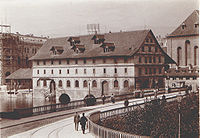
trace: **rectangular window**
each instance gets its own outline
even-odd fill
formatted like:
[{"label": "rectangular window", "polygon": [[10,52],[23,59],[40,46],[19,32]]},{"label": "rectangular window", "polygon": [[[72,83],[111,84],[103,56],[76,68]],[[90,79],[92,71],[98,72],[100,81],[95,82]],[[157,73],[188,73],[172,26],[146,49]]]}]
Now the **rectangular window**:
[{"label": "rectangular window", "polygon": [[139,58],[139,63],[143,62],[142,61],[142,58],[140,56]]},{"label": "rectangular window", "polygon": [[152,69],[154,70],[154,74],[156,74],[156,68]]},{"label": "rectangular window", "polygon": [[145,63],[147,63],[147,57],[145,57]]},{"label": "rectangular window", "polygon": [[117,73],[117,68],[116,69],[115,67],[114,72]]},{"label": "rectangular window", "polygon": [[86,59],[83,60],[84,64],[86,64]]},{"label": "rectangular window", "polygon": [[76,58],[75,60],[75,64],[78,64],[78,60]]},{"label": "rectangular window", "polygon": [[106,73],[106,69],[104,67],[104,75]]},{"label": "rectangular window", "polygon": [[84,69],[84,74],[86,74],[86,69]]},{"label": "rectangular window", "polygon": [[148,47],[148,52],[151,52],[151,47]]},{"label": "rectangular window", "polygon": [[159,51],[158,50],[156,46],[155,48],[155,52]]},{"label": "rectangular window", "polygon": [[128,58],[126,57],[124,57],[124,63],[128,63]]},{"label": "rectangular window", "polygon": [[153,57],[153,62],[156,63],[156,59],[157,58]]},{"label": "rectangular window", "polygon": [[43,61],[43,65],[46,65],[46,61]]},{"label": "rectangular window", "polygon": [[59,74],[61,74],[61,70],[59,70]]},{"label": "rectangular window", "polygon": [[152,70],[153,69],[149,68],[149,74],[152,74]]},{"label": "rectangular window", "polygon": [[76,74],[78,74],[78,70],[76,68],[75,73]]},{"label": "rectangular window", "polygon": [[69,59],[67,59],[67,64],[69,64]]},{"label": "rectangular window", "polygon": [[46,70],[44,70],[44,74],[46,74]]},{"label": "rectangular window", "polygon": [[39,65],[39,61],[37,61],[37,65]]},{"label": "rectangular window", "polygon": [[160,67],[159,69],[159,74],[163,73],[162,72],[162,69]]},{"label": "rectangular window", "polygon": [[39,70],[37,70],[37,74],[39,74]]},{"label": "rectangular window", "polygon": [[59,66],[61,64],[61,60],[59,60]]},{"label": "rectangular window", "polygon": [[161,57],[159,55],[159,63],[161,63]]},{"label": "rectangular window", "polygon": [[95,69],[93,69],[93,74],[95,74]]},{"label": "rectangular window", "polygon": [[52,66],[54,63],[52,59],[51,62]]},{"label": "rectangular window", "polygon": [[149,73],[148,72],[146,67],[145,70],[145,74]]},{"label": "rectangular window", "polygon": [[67,74],[69,74],[69,69],[67,69]]},{"label": "rectangular window", "polygon": [[152,57],[149,57],[149,63],[152,63]]},{"label": "rectangular window", "polygon": [[142,68],[139,68],[139,75],[142,75]]},{"label": "rectangular window", "polygon": [[114,58],[114,63],[117,64],[117,60],[118,59]]},{"label": "rectangular window", "polygon": [[127,68],[126,69],[125,67],[124,72],[127,73]]},{"label": "rectangular window", "polygon": [[53,71],[53,70],[51,70],[51,74],[55,73]]},{"label": "rectangular window", "polygon": [[143,53],[145,50],[143,45],[142,50]]},{"label": "rectangular window", "polygon": [[97,63],[96,62],[95,58],[94,60],[93,58],[93,64]]}]

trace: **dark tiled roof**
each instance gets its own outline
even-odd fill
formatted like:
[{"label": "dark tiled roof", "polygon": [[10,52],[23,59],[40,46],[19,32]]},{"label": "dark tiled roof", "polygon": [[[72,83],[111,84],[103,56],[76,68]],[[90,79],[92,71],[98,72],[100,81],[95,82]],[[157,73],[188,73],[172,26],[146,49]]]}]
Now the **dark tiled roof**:
[{"label": "dark tiled roof", "polygon": [[32,79],[32,69],[30,68],[21,68],[17,70],[11,74],[7,77],[5,78],[9,80],[10,79]]},{"label": "dark tiled roof", "polygon": [[[179,28],[177,28],[169,35],[167,36],[170,37],[183,36],[194,35],[198,35],[199,33],[199,27],[195,28],[195,24],[199,24],[199,11],[197,10],[195,10],[184,22],[180,24],[181,25],[177,27]],[[182,25],[185,25],[185,28],[183,29],[182,30]]]},{"label": "dark tiled roof", "polygon": [[[36,54],[36,55],[31,58],[30,60],[48,59],[65,58],[84,58],[108,56],[129,56],[134,54],[140,46],[141,46],[150,30],[139,30],[141,31],[122,32],[114,33],[110,33],[104,34],[104,36],[105,40],[109,42],[113,42],[115,46],[115,50],[112,52],[104,52],[101,46],[101,44],[94,44],[94,40],[92,40],[93,35],[89,35],[79,36],[81,44],[84,44],[85,48],[85,49],[84,53],[75,53],[71,48],[70,44],[68,40],[71,37],[66,37],[49,39],[48,41],[44,43],[44,44]],[[52,55],[50,54],[50,50],[53,46],[62,46],[64,50],[64,52],[60,55]]]}]

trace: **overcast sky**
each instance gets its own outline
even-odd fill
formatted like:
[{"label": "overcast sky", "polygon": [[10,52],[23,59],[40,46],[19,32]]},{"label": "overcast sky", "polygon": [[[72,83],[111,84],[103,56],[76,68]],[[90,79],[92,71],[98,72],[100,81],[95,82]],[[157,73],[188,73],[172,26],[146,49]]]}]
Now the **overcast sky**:
[{"label": "overcast sky", "polygon": [[19,32],[22,34],[30,34],[47,36],[54,37],[73,35],[87,34],[87,24],[100,24],[101,33],[112,31],[112,32],[137,30],[146,29],[152,29],[155,35],[159,35],[159,34],[163,36],[171,32],[191,14],[194,10],[198,9],[198,0],[0,0],[0,24],[10,24],[12,27],[12,32]]}]

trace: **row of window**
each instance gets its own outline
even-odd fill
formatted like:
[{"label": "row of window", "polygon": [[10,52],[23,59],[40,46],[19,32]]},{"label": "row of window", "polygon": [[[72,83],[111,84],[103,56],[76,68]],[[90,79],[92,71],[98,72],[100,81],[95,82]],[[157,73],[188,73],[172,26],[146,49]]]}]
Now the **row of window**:
[{"label": "row of window", "polygon": [[[124,57],[124,63],[128,63],[128,58],[126,57]],[[79,64],[78,63],[79,60],[77,59],[73,59],[75,64]],[[113,58],[114,63],[118,63],[117,60],[117,58]],[[103,58],[102,61],[102,63],[106,63],[106,58]],[[95,64],[96,63],[96,59],[92,59],[92,63]],[[63,64],[62,63],[62,60],[58,60],[59,65]],[[67,59],[66,62],[68,64],[70,64],[70,59]],[[87,60],[85,59],[83,59],[83,63],[86,64],[87,62]],[[51,64],[53,65],[54,64],[54,60],[51,60]],[[44,59],[43,64],[44,65],[46,65],[46,61]],[[40,61],[37,61],[37,65],[40,65]]]},{"label": "row of window", "polygon": [[[154,52],[158,52],[158,47],[155,47],[154,51],[153,51],[153,47],[152,46],[148,46],[148,52]],[[147,52],[145,46],[143,46],[141,50],[143,51],[141,52]]]},{"label": "row of window", "polygon": [[[128,80],[125,80],[123,83],[124,88],[125,88],[129,87],[129,83]],[[97,87],[97,82],[98,81],[94,80],[92,82],[92,87],[95,88]],[[79,81],[77,80],[76,79],[74,84],[75,86],[73,87],[79,88]],[[83,87],[88,87],[88,82],[89,81],[85,80],[83,82]],[[59,88],[63,87],[63,83],[62,80],[59,80],[58,85],[58,87],[61,87]],[[67,80],[66,83],[66,87],[71,87],[71,83],[70,80]],[[114,81],[114,86],[115,88],[119,87],[119,84],[117,80]],[[47,85],[47,81],[45,80],[43,80],[43,86],[46,87]],[[41,86],[40,85],[40,80],[38,80],[37,83],[37,87]]]},{"label": "row of window", "polygon": [[[156,63],[157,59],[156,61],[157,58],[155,57],[151,58],[153,57],[139,57],[139,63],[142,63],[142,59],[144,58],[144,62],[147,63]],[[158,60],[158,62],[161,63],[161,57],[159,55]]]},{"label": "row of window", "polygon": [[[128,72],[127,68],[124,68],[124,73],[127,73]],[[115,69],[114,67],[114,73],[117,73],[118,72],[116,67]],[[105,75],[106,71],[106,68],[103,68],[103,72]],[[69,74],[70,74],[70,70],[68,68],[66,73]],[[75,74],[78,74],[78,69],[75,69]],[[84,70],[84,74],[87,74],[87,70],[85,68]],[[94,70],[93,68],[93,74],[97,73],[96,72],[95,68]],[[54,74],[54,70],[52,68],[51,73],[52,74]],[[60,75],[61,73],[62,75],[62,70],[58,70]],[[37,70],[37,74],[40,74],[40,70]],[[46,74],[46,70],[43,70],[43,74]]]},{"label": "row of window", "polygon": [[158,74],[156,73],[162,74],[162,68],[159,68],[157,73],[157,68],[145,68],[144,73],[142,72],[142,68],[139,68],[139,75],[146,74]]},{"label": "row of window", "polygon": [[[36,54],[37,53],[37,49],[36,48],[32,48],[32,54]],[[29,53],[29,48],[24,48],[24,52],[27,53]]]}]

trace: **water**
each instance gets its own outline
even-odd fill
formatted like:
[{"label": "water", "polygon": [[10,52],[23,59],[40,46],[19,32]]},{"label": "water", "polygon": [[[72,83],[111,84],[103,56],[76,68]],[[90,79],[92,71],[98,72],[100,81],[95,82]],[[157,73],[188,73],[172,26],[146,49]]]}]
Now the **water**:
[{"label": "water", "polygon": [[32,100],[32,97],[14,97],[4,96],[0,96],[0,112],[6,112],[13,111],[13,109],[18,108],[26,108],[40,106],[44,105],[53,104],[53,103],[48,100],[43,99],[39,99],[38,97],[38,99],[34,98]]}]

